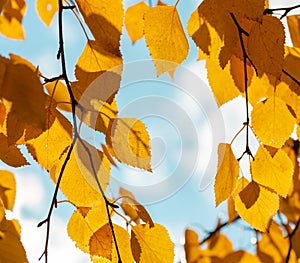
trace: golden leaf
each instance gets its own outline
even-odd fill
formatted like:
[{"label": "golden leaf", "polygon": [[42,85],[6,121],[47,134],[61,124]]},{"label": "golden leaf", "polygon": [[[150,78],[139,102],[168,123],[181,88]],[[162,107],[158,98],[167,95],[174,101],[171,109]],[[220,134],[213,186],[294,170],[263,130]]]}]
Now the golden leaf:
[{"label": "golden leaf", "polygon": [[[257,230],[261,231],[265,231],[268,229],[270,221],[279,209],[279,198],[276,193],[272,192],[263,186],[258,185],[257,183],[253,181],[250,183],[244,178],[239,179],[238,187],[235,192],[234,197],[235,203],[235,207],[240,216],[248,223]],[[256,200],[253,198],[256,197]]]},{"label": "golden leaf", "polygon": [[200,244],[199,240],[198,235],[195,231],[190,229],[186,229],[185,232],[185,242],[184,246],[186,259],[187,262],[197,262],[198,257],[199,259],[200,251]]},{"label": "golden leaf", "polygon": [[262,73],[269,73],[277,77],[281,75],[283,65],[284,57],[284,47],[285,37],[284,28],[281,22],[278,18],[271,16],[263,16],[262,22],[257,22],[253,25],[251,30],[249,34],[248,43],[248,54],[254,64],[258,70]]},{"label": "golden leaf", "polygon": [[47,90],[50,97],[54,99],[57,104],[57,108],[65,111],[70,112],[72,111],[71,101],[70,100],[70,96],[67,88],[65,84],[64,85],[61,81],[57,81],[55,82],[51,82],[46,84],[45,86]]},{"label": "golden leaf", "polygon": [[50,26],[51,23],[54,17],[54,16],[58,10],[58,1],[54,0],[37,0],[36,3],[36,7],[38,14],[40,18],[45,24],[45,25]]},{"label": "golden leaf", "polygon": [[5,209],[12,210],[14,205],[16,193],[16,182],[13,173],[9,172],[11,171],[0,170],[0,199],[2,199],[3,204],[5,208]]},{"label": "golden leaf", "polygon": [[300,257],[300,249],[299,245],[300,239],[300,230],[299,225],[298,227],[295,231],[294,235],[293,235],[291,240],[292,248],[294,251],[296,255],[297,259],[299,259]]},{"label": "golden leaf", "polygon": [[[110,165],[109,161],[104,154],[85,141],[78,141],[75,145],[67,164],[60,184],[60,188],[63,193],[68,199],[71,202],[80,207],[93,207],[93,205],[98,199],[102,198],[100,192],[98,181],[100,184],[104,192],[109,182],[110,174]],[[51,178],[56,182],[60,173],[66,157],[66,151],[60,158],[57,165],[53,166],[50,171]],[[94,171],[96,172],[97,180],[95,178]]]},{"label": "golden leaf", "polygon": [[[2,221],[5,217],[5,208],[1,198],[0,199],[0,225]],[[1,233],[0,235],[1,237]]]},{"label": "golden leaf", "polygon": [[220,143],[218,149],[218,169],[217,174],[215,180],[214,188],[215,194],[215,202],[217,206],[229,197],[230,197],[236,186],[238,180],[239,172],[239,166],[238,162],[233,153],[230,145],[228,144]]},{"label": "golden leaf", "polygon": [[111,120],[106,137],[107,145],[113,156],[119,161],[132,166],[151,171],[150,159],[151,157],[150,143],[150,139],[148,133],[144,124],[139,120],[132,118],[117,118]]},{"label": "golden leaf", "polygon": [[144,2],[140,2],[136,4],[131,6],[126,10],[125,17],[125,23],[126,29],[131,40],[134,43],[143,37],[144,19],[144,14],[148,11],[149,7],[150,6],[146,3]]},{"label": "golden leaf", "polygon": [[234,199],[231,197],[229,197],[228,200],[227,204],[228,220],[229,223],[233,222],[236,219],[237,215],[237,214],[234,203]]},{"label": "golden leaf", "polygon": [[19,229],[20,227],[16,220],[5,220],[4,218],[0,224],[0,233],[1,237],[0,240],[0,262],[19,263],[21,262],[24,263],[28,262],[24,248],[20,240],[20,233]]},{"label": "golden leaf", "polygon": [[300,16],[298,15],[293,15],[291,16],[287,16],[287,22],[291,39],[294,47],[300,47],[300,35],[299,37],[300,29]]},{"label": "golden leaf", "polygon": [[252,124],[254,132],[258,136],[262,143],[273,147],[280,148],[289,137],[293,131],[295,123],[295,119],[290,112],[287,107],[284,101],[279,98],[275,96],[267,99],[267,101],[261,102],[255,105],[251,114],[252,120]]},{"label": "golden leaf", "polygon": [[0,33],[9,38],[21,40],[24,40],[24,30],[22,24],[23,17],[25,13],[26,9],[26,4],[24,0],[9,0],[6,4],[4,9],[0,14]]},{"label": "golden leaf", "polygon": [[8,138],[2,133],[0,133],[0,159],[5,163],[13,167],[19,167],[25,165],[29,164],[28,163],[21,152],[19,148],[17,148],[17,146],[8,144]]},{"label": "golden leaf", "polygon": [[187,57],[189,48],[188,42],[186,37],[177,11],[176,6],[157,6],[149,9],[145,14],[144,29],[145,39],[156,68],[157,75],[161,75],[165,72],[173,73],[178,65]]},{"label": "golden leaf", "polygon": [[222,262],[227,263],[250,263],[248,262],[255,263],[259,263],[261,262],[257,256],[249,253],[247,251],[239,250],[240,251],[235,251],[225,256],[222,260]]},{"label": "golden leaf", "polygon": [[122,0],[114,0],[113,2],[109,0],[102,0],[96,2],[92,0],[76,0],[80,12],[83,16],[85,21],[93,35],[95,39],[103,49],[117,56],[121,56],[119,48],[120,44],[120,38],[122,30],[124,12],[122,2]]},{"label": "golden leaf", "polygon": [[37,130],[37,131],[30,130],[26,132],[25,137],[29,137],[30,133],[35,132],[40,135],[34,137],[34,139],[26,138],[26,145],[28,150],[37,162],[44,168],[49,171],[53,165],[55,165],[58,160],[61,156],[64,150],[71,144],[72,140],[72,125],[53,105],[49,105],[46,110],[47,117],[46,120],[46,131],[42,132]]},{"label": "golden leaf", "polygon": [[290,159],[284,150],[280,149],[277,152],[273,157],[270,154],[263,146],[260,146],[257,152],[254,157],[255,159],[251,163],[251,171],[253,180],[260,184],[264,186],[272,189],[276,192],[283,197],[287,196],[291,183],[293,176],[293,165]]},{"label": "golden leaf", "polygon": [[138,258],[139,258],[138,263],[156,262],[167,263],[173,262],[174,258],[174,245],[171,240],[167,231],[164,226],[157,224],[154,225],[154,227],[150,227],[147,223],[146,225],[137,225],[132,227],[132,231],[135,235],[136,240],[141,248],[141,252]]}]

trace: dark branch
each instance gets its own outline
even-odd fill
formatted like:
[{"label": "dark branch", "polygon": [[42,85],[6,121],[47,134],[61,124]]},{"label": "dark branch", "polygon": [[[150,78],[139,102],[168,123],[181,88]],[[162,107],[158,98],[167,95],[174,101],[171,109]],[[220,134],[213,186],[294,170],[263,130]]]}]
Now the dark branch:
[{"label": "dark branch", "polygon": [[265,9],[263,13],[264,15],[268,14],[272,14],[271,15],[275,12],[273,11],[284,11],[284,13],[280,16],[280,20],[281,19],[287,16],[289,12],[297,8],[300,8],[300,5],[294,5],[296,6],[288,7],[279,8],[269,9],[270,8]]}]

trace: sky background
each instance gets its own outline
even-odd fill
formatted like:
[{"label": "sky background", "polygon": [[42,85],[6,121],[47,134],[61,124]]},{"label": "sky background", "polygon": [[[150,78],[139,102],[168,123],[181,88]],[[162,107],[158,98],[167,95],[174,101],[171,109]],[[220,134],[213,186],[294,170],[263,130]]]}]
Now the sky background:
[{"label": "sky background", "polygon": [[[211,94],[207,88],[207,83],[204,62],[196,62],[197,50],[193,42],[189,38],[190,50],[188,58],[176,72],[173,81],[166,73],[157,80],[153,63],[149,62],[150,56],[143,39],[132,45],[124,28],[121,40],[121,48],[124,58],[125,68],[122,83],[123,87],[116,96],[121,117],[129,116],[140,118],[146,123],[151,138],[153,175],[124,165],[112,170],[112,184],[109,194],[114,194],[118,185],[125,184],[135,190],[138,198],[147,203],[147,208],[155,222],[165,225],[168,229],[176,248],[176,261],[183,257],[184,230],[188,227],[195,229],[203,240],[205,236],[203,229],[213,230],[219,218],[226,221],[226,205],[222,204],[217,210],[214,205],[213,182],[218,157],[213,153],[217,140],[229,142],[241,127],[245,117],[243,98],[239,98],[223,106],[221,111],[217,110]],[[36,164],[26,152],[26,148],[21,148],[32,165],[14,170],[0,162],[0,169],[10,169],[15,173],[17,182],[17,195],[14,213],[7,216],[18,218],[22,227],[22,240],[26,250],[29,262],[39,262],[38,259],[43,250],[45,235],[45,228],[36,228],[37,224],[47,215],[54,187],[47,173]],[[29,60],[35,65],[39,65],[40,70],[45,76],[52,77],[60,74],[60,65],[56,58],[58,44],[57,20],[53,21],[48,29],[38,18],[33,1],[29,1],[23,24],[25,28],[26,41],[14,41],[0,36],[0,48],[2,57],[12,53],[17,54]],[[50,262],[88,262],[88,256],[79,251],[67,235],[66,228],[68,219],[74,210],[69,204],[63,204],[53,213],[49,252]],[[74,80],[73,74],[74,66],[86,43],[84,35],[79,25],[70,12],[64,12],[64,30],[67,65],[70,78]],[[224,231],[233,239],[235,248],[248,249],[252,251],[254,247],[251,243],[255,234],[248,230],[242,222]],[[184,28],[190,15],[199,4],[201,0],[187,0],[179,2],[177,7]],[[162,189],[161,195],[151,196],[144,195],[139,189],[145,188],[148,192],[157,185],[157,191]],[[240,153],[244,146],[244,137],[242,133],[234,145],[235,152]],[[297,5],[296,1],[271,1],[272,7]],[[87,132],[87,139],[103,141],[101,136],[96,138]],[[125,7],[140,1],[126,0]],[[177,1],[164,1],[169,4],[173,4]],[[171,179],[179,184],[174,186]],[[144,70],[138,72],[139,67]]]}]

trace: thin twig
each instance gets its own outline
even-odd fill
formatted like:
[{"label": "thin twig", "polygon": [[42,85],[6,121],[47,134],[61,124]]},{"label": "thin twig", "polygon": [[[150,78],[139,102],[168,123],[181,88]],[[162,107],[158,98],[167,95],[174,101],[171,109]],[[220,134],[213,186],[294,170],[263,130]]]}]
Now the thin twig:
[{"label": "thin twig", "polygon": [[280,20],[288,15],[289,12],[297,8],[300,8],[300,5],[296,5],[291,7],[275,8],[271,9],[269,8],[265,9],[263,13],[264,15],[269,14],[273,14],[275,10],[276,11],[284,11],[284,13],[280,16]]}]

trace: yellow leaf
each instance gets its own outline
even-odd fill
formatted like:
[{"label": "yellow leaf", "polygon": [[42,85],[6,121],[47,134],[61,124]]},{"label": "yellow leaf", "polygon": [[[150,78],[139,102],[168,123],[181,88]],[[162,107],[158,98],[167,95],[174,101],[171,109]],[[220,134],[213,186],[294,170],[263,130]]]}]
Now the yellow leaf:
[{"label": "yellow leaf", "polygon": [[108,222],[107,214],[105,204],[103,199],[99,197],[99,200],[95,203],[93,207],[88,208],[88,213],[84,216],[82,213],[82,207],[79,207],[72,215],[68,223],[67,230],[70,237],[75,243],[78,248],[87,253],[89,253],[89,245],[90,239],[94,232],[96,231]]},{"label": "yellow leaf", "polygon": [[234,196],[235,203],[235,207],[240,216],[248,223],[257,230],[261,231],[265,231],[268,229],[270,221],[279,209],[279,198],[276,193],[272,192],[263,186],[259,185],[253,181],[250,183],[244,178],[239,179],[239,184]]},{"label": "yellow leaf", "polygon": [[271,97],[266,100],[268,101],[261,102],[255,105],[251,114],[252,120],[252,124],[255,134],[258,136],[262,143],[273,147],[280,148],[289,137],[293,131],[295,123],[295,119],[290,112],[287,107],[284,101],[277,97]]},{"label": "yellow leaf", "polygon": [[229,197],[228,200],[227,206],[228,218],[228,222],[230,223],[234,221],[236,219],[237,215],[234,203],[234,199],[231,197]]},{"label": "yellow leaf", "polygon": [[149,7],[147,3],[143,2],[140,2],[136,4],[131,6],[126,10],[125,17],[125,23],[126,29],[131,40],[134,43],[143,37],[144,19],[144,14],[148,11]]},{"label": "yellow leaf", "polygon": [[185,242],[184,247],[186,259],[187,262],[197,262],[198,257],[199,259],[200,251],[200,244],[199,240],[198,235],[195,231],[190,229],[186,229],[185,232]]},{"label": "yellow leaf", "polygon": [[0,86],[0,95],[14,104],[12,104],[11,112],[15,114],[17,118],[31,125],[44,129],[45,127],[45,120],[46,116],[45,109],[45,104],[46,96],[43,91],[43,88],[36,73],[26,60],[23,59],[16,56],[11,56],[11,61],[0,56],[0,67],[5,69],[3,74],[0,69],[0,75],[2,79],[2,82]]},{"label": "yellow leaf", "polygon": [[214,185],[215,197],[216,207],[218,205],[229,197],[230,197],[236,186],[238,180],[239,172],[239,166],[238,162],[233,153],[230,145],[228,144],[220,143],[218,149],[218,169]]},{"label": "yellow leaf", "polygon": [[24,40],[24,30],[22,24],[23,17],[25,13],[26,9],[26,4],[24,0],[9,0],[6,5],[4,9],[0,14],[0,33],[9,38],[21,40]]},{"label": "yellow leaf", "polygon": [[19,167],[25,165],[29,164],[28,163],[22,154],[19,148],[17,148],[17,146],[8,144],[8,138],[2,133],[0,133],[0,159],[7,164],[13,167]]},{"label": "yellow leaf", "polygon": [[253,162],[251,162],[251,171],[253,180],[262,185],[272,189],[276,192],[283,197],[287,196],[291,183],[293,176],[293,165],[290,159],[284,150],[280,149],[277,152],[273,157],[270,154],[263,146],[260,146],[257,152],[254,157],[255,158]]},{"label": "yellow leaf", "polygon": [[[0,199],[0,225],[2,221],[5,217],[5,208],[1,198]],[[0,235],[1,237],[1,233]]]},{"label": "yellow leaf", "polygon": [[[109,70],[114,68],[122,64],[122,59],[120,55],[111,52],[106,50],[101,41],[97,40],[98,41],[91,41],[89,40],[85,46],[85,47],[77,62],[76,66],[76,70],[75,72],[77,79],[81,81],[86,82],[88,78],[87,73],[101,72]],[[80,72],[79,69],[82,71],[84,72]],[[90,81],[88,84],[92,83]]]},{"label": "yellow leaf", "polygon": [[127,190],[121,187],[119,193],[122,198],[122,201],[121,206],[126,215],[128,215],[135,223],[139,224],[140,219],[141,219],[146,223],[148,223],[153,228],[154,224],[151,218],[151,217],[145,208],[145,207],[135,200],[135,198],[133,194]]},{"label": "yellow leaf", "polygon": [[64,84],[60,81],[56,81],[58,82],[51,82],[46,84],[45,86],[49,94],[49,96],[55,100],[57,104],[57,108],[65,111],[70,112],[72,111],[71,101],[70,100],[70,96],[68,92],[68,90],[65,84]]},{"label": "yellow leaf", "polygon": [[262,22],[257,22],[253,25],[251,30],[249,34],[248,43],[248,54],[254,64],[258,70],[262,73],[269,73],[277,77],[281,75],[283,65],[284,57],[284,47],[285,37],[284,28],[281,22],[278,18],[271,16],[263,16]]},{"label": "yellow leaf", "polygon": [[168,71],[171,75],[177,66],[187,57],[189,48],[188,42],[186,37],[177,11],[176,6],[157,6],[149,9],[145,14],[144,19],[144,31],[146,42],[155,65],[158,76]]},{"label": "yellow leaf", "polygon": [[262,234],[262,238],[258,243],[257,249],[258,248],[257,254],[262,262],[271,262],[278,263],[285,262],[285,259],[288,251],[289,243],[289,239],[285,237],[280,225],[273,221],[269,229],[269,231]]},{"label": "yellow leaf", "polygon": [[16,193],[16,182],[13,173],[9,172],[11,171],[0,170],[0,199],[2,199],[3,204],[5,208],[5,209],[12,210],[14,205]]},{"label": "yellow leaf", "polygon": [[109,224],[107,223],[96,231],[97,232],[94,232],[90,239],[89,244],[89,251],[92,257],[93,256],[100,256],[106,258],[110,260],[112,259],[112,247],[113,243],[112,232]]},{"label": "yellow leaf", "polygon": [[[77,141],[72,152],[67,164],[60,184],[60,188],[63,193],[68,199],[71,202],[81,207],[92,207],[101,197],[100,191],[96,180],[95,179],[93,169],[94,167],[97,177],[97,179],[104,192],[108,184],[110,176],[110,165],[109,161],[104,154],[85,141]],[[61,169],[66,157],[66,151],[60,158],[57,164],[51,168],[50,173],[52,179],[56,182],[60,173]],[[90,154],[88,154],[86,150],[88,150]],[[90,164],[93,163],[93,166]]]},{"label": "yellow leaf", "polygon": [[124,12],[123,7],[122,0],[114,0],[113,2],[110,0],[92,1],[94,0],[76,0],[80,12],[83,16],[85,21],[93,35],[103,49],[117,56],[121,56],[119,48],[120,44],[120,38],[122,30]]},{"label": "yellow leaf", "polygon": [[[49,105],[46,110],[47,117],[46,120],[46,131],[43,132],[35,131],[40,134],[32,139],[26,138],[26,145],[28,150],[37,162],[44,168],[49,171],[53,165],[57,162],[60,157],[65,149],[71,144],[72,140],[72,125],[53,105]],[[28,137],[28,130],[25,136]]]},{"label": "yellow leaf", "polygon": [[227,263],[250,263],[248,262],[255,263],[259,263],[261,262],[257,256],[249,253],[247,251],[239,250],[240,251],[235,251],[225,256],[226,257],[222,259],[222,262]]},{"label": "yellow leaf", "polygon": [[58,10],[58,1],[54,0],[37,0],[36,3],[36,8],[39,16],[42,21],[48,26],[50,26],[55,14]]},{"label": "yellow leaf", "polygon": [[0,126],[3,126],[4,123],[6,118],[6,108],[3,102],[1,100],[0,102]]},{"label": "yellow leaf", "polygon": [[150,171],[151,171],[150,159],[151,157],[150,143],[150,139],[148,133],[144,124],[139,120],[132,118],[117,118],[111,120],[106,136],[106,140],[108,147],[112,154],[117,160],[126,164]]},{"label": "yellow leaf", "polygon": [[228,253],[232,251],[233,251],[233,246],[231,242],[228,238],[228,237],[219,232],[216,234],[210,239],[206,242],[208,246],[209,247],[207,247],[211,256],[216,256],[222,258]]},{"label": "yellow leaf", "polygon": [[299,35],[300,31],[300,16],[298,15],[293,15],[291,16],[287,16],[287,22],[291,39],[294,47],[300,47],[300,39]]},{"label": "yellow leaf", "polygon": [[14,220],[10,221],[4,219],[0,224],[0,262],[18,263],[22,262],[23,263],[28,262],[24,248],[20,240],[20,234],[19,227],[18,223]]},{"label": "yellow leaf", "polygon": [[146,225],[137,225],[132,227],[132,231],[135,235],[136,240],[141,248],[141,252],[138,258],[139,258],[138,263],[157,262],[165,263],[169,263],[173,262],[174,258],[174,245],[171,240],[167,231],[164,226],[157,224],[156,223],[154,227],[150,227],[147,223]]}]

